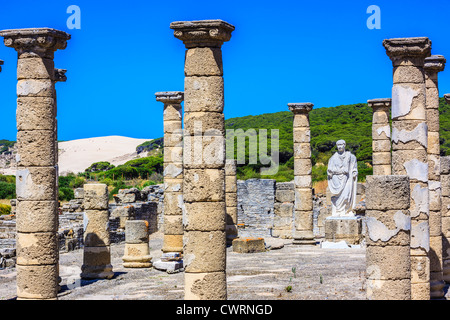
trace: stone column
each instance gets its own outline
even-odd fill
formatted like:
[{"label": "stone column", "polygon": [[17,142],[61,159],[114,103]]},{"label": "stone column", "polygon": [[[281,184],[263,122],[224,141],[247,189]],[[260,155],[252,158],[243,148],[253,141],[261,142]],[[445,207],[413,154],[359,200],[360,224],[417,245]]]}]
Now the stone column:
[{"label": "stone column", "polygon": [[373,110],[372,131],[372,146],[373,154],[372,158],[373,170],[373,175],[391,175],[391,131],[389,122],[391,103],[390,97],[385,99],[375,99],[366,101]]},{"label": "stone column", "polygon": [[156,100],[164,103],[164,111],[163,115],[164,127],[164,228],[164,238],[162,252],[183,252],[183,221],[182,223],[183,214],[182,210],[183,204],[183,191],[182,187],[183,181],[183,153],[181,104],[184,98],[183,92],[176,91],[172,92],[155,92]]},{"label": "stone column", "polygon": [[430,265],[430,293],[431,298],[440,298],[444,296],[444,289],[445,283],[443,279],[442,266],[442,241],[441,218],[441,194],[440,171],[440,162],[439,109],[438,73],[444,70],[446,61],[444,57],[440,55],[433,55],[427,58],[426,57],[424,66],[426,87],[426,107],[428,131],[428,146],[427,150],[428,154],[429,215],[430,235],[430,249],[429,253]]},{"label": "stone column", "polygon": [[144,220],[128,220],[125,224],[125,244],[124,255],[122,258],[123,262],[123,266],[127,268],[148,268],[152,266],[151,258],[150,254],[149,243],[148,222]]},{"label": "stone column", "polygon": [[[441,213],[442,229],[442,233],[443,275],[443,280],[448,284],[450,284],[450,156],[444,156],[440,158],[441,168],[441,173],[440,177],[441,185]],[[450,99],[446,101],[449,103]]]},{"label": "stone column", "polygon": [[84,184],[84,199],[83,203],[85,211],[84,222],[84,246],[82,271],[81,278],[86,279],[111,279],[114,275],[112,269],[110,247],[109,224],[109,208],[108,210],[109,196],[108,189],[106,184]]},{"label": "stone column", "polygon": [[371,300],[411,300],[411,271],[410,248],[410,233],[411,221],[409,212],[410,200],[409,177],[396,175],[378,175],[376,176],[367,176],[366,185],[366,225],[367,229],[366,236],[366,256],[367,298]]},{"label": "stone column", "polygon": [[293,243],[304,245],[315,245],[315,241],[313,231],[313,212],[312,189],[312,178],[311,174],[312,170],[310,140],[310,134],[309,113],[313,108],[313,103],[289,103],[288,106],[290,111],[294,113],[293,126],[294,160],[294,174],[295,194]]},{"label": "stone column", "polygon": [[227,245],[231,245],[233,240],[238,237],[237,222],[237,213],[238,209],[237,204],[237,186],[236,167],[237,161],[234,159],[226,159],[225,168],[225,192],[226,214],[226,231]]},{"label": "stone column", "polygon": [[409,175],[410,181],[411,243],[411,296],[413,300],[430,299],[430,263],[428,255],[430,246],[429,229],[428,164],[427,148],[428,144],[427,134],[426,101],[426,94],[424,70],[424,59],[431,54],[431,41],[425,37],[420,38],[404,38],[383,40],[383,44],[393,63],[393,81],[391,118],[392,116],[392,173],[396,175]]},{"label": "stone column", "polygon": [[70,35],[62,31],[46,28],[6,30],[0,32],[6,46],[14,48],[18,53],[17,76],[18,81],[17,88],[17,146],[18,144],[16,182],[17,204],[17,293],[18,299],[56,299],[58,290],[58,262],[59,258],[57,237],[58,221],[57,153],[56,118],[54,63],[54,51],[65,48]]},{"label": "stone column", "polygon": [[169,26],[174,30],[175,37],[183,41],[187,49],[185,59],[184,145],[183,154],[184,178],[183,184],[184,210],[184,254],[185,276],[185,299],[222,300],[227,298],[226,273],[226,239],[225,174],[224,169],[225,163],[224,114],[224,88],[221,45],[230,39],[234,26],[220,20],[202,20],[204,21],[174,22]]}]

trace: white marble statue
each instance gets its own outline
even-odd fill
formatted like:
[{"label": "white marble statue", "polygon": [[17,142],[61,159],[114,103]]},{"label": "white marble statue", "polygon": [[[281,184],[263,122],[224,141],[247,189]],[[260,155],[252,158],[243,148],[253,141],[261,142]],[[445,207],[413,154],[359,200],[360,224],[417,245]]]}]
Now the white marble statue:
[{"label": "white marble statue", "polygon": [[335,143],[338,151],[329,159],[327,172],[328,176],[328,186],[331,193],[332,216],[335,217],[355,216],[353,210],[356,204],[357,180],[358,173],[357,166],[357,160],[355,156],[348,151],[345,151],[345,146],[346,144],[344,140],[340,140]]}]

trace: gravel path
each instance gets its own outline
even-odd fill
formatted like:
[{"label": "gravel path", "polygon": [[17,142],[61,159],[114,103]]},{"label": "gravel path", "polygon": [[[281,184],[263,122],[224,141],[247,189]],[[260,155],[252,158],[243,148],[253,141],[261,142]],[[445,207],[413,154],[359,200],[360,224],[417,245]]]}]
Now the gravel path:
[{"label": "gravel path", "polygon": [[[227,248],[227,279],[229,300],[323,300],[330,299],[360,300],[365,299],[364,279],[365,263],[365,250],[360,248],[344,249],[322,249],[318,247],[306,247],[294,245],[286,240],[283,248],[260,253],[245,254],[233,253],[231,247]],[[153,268],[143,269],[123,268],[121,259],[125,244],[113,244],[111,248],[113,269],[116,275],[112,280],[85,281],[79,279],[80,267],[82,265],[83,249],[60,254],[60,263],[61,289],[58,299],[65,300],[182,300],[184,296],[184,273],[167,274]],[[16,293],[15,282],[16,274],[15,269],[0,270],[0,300],[15,298]],[[151,254],[155,262],[161,255],[162,233],[151,234],[150,241]]]}]

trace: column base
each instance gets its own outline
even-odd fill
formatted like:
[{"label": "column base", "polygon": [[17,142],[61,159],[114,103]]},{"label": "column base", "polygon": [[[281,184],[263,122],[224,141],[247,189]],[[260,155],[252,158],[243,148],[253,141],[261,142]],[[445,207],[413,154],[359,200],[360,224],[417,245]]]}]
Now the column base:
[{"label": "column base", "polygon": [[298,245],[316,245],[316,243],[313,232],[308,230],[309,231],[303,231],[295,230],[293,234],[293,244]]}]

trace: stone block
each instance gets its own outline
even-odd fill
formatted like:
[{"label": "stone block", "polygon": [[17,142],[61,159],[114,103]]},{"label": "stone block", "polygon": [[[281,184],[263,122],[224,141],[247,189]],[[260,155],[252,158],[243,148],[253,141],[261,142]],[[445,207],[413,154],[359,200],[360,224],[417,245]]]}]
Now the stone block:
[{"label": "stone block", "polygon": [[389,280],[367,279],[367,298],[370,300],[411,300],[411,283],[410,279],[394,280],[396,281]]},{"label": "stone block", "polygon": [[308,144],[310,144],[311,136],[311,132],[309,128],[310,127],[302,127],[298,128],[294,127],[293,130],[293,139],[294,145],[298,143],[303,144],[303,143]]},{"label": "stone block", "polygon": [[199,231],[185,231],[183,239],[184,246],[183,255],[184,253],[185,272],[212,272],[225,271],[226,261],[226,235],[225,231],[211,231],[207,232]]},{"label": "stone block", "polygon": [[225,138],[223,135],[199,136],[188,136],[184,135],[183,165],[185,169],[195,169],[210,168],[217,169],[224,168],[225,154]]},{"label": "stone block", "polygon": [[312,173],[312,166],[311,159],[309,158],[306,159],[294,158],[294,176],[309,175]]},{"label": "stone block", "polygon": [[409,246],[390,246],[382,247],[369,245],[366,250],[366,261],[367,269],[373,271],[368,274],[368,279],[389,280],[401,280],[410,278],[411,270]]},{"label": "stone block", "polygon": [[18,80],[17,85],[17,97],[46,97],[53,98],[54,94],[54,84],[52,80],[48,79],[27,79],[23,80]]},{"label": "stone block", "polygon": [[83,264],[81,268],[82,271],[81,276],[82,279],[109,279],[114,276],[114,272],[112,271],[110,246],[86,247],[85,245],[83,253]]},{"label": "stone block", "polygon": [[16,265],[17,275],[17,295],[18,299],[56,299],[58,291],[58,265],[53,264],[51,265],[28,266]]},{"label": "stone block", "polygon": [[409,209],[410,203],[410,195],[409,180],[408,176],[391,175],[389,176],[368,176],[366,181],[366,207],[370,210],[396,210]]},{"label": "stone block", "polygon": [[184,229],[188,231],[214,231],[219,230],[224,231],[226,223],[226,210],[224,202],[194,202],[192,203],[185,203],[184,225]]},{"label": "stone block", "polygon": [[166,192],[164,196],[164,201],[163,199],[164,207],[164,215],[182,215],[183,213],[183,193],[181,192]]},{"label": "stone block", "polygon": [[296,188],[295,193],[295,210],[298,211],[313,211],[312,190],[307,188],[304,189]]},{"label": "stone block", "polygon": [[185,113],[196,112],[223,112],[224,104],[224,84],[222,76],[191,76],[189,77],[185,77],[185,94],[184,109]]},{"label": "stone block", "polygon": [[17,131],[36,130],[49,130],[54,131],[56,122],[55,104],[53,98],[45,97],[19,97],[17,100],[17,110],[16,114],[17,126]]},{"label": "stone block", "polygon": [[85,228],[84,235],[84,244],[89,247],[106,246],[110,244],[109,233],[109,210],[85,210],[84,221]]},{"label": "stone block", "polygon": [[55,68],[53,59],[45,59],[34,57],[35,58],[22,59],[18,59],[17,66],[17,80],[28,79],[54,79]]},{"label": "stone block", "polygon": [[253,253],[264,252],[266,251],[265,246],[264,238],[237,238],[233,240],[232,244],[233,248],[233,252],[242,253]]},{"label": "stone block", "polygon": [[190,136],[199,135],[210,135],[225,136],[224,115],[222,112],[211,112],[204,111],[200,112],[193,112],[185,113],[184,124],[184,135]]},{"label": "stone block", "polygon": [[372,162],[374,166],[379,165],[386,165],[391,164],[391,153],[389,152],[374,152],[372,158]]},{"label": "stone block", "polygon": [[165,252],[183,252],[183,235],[170,235],[166,234],[164,235],[162,251]]},{"label": "stone block", "polygon": [[385,211],[371,210],[367,210],[365,219],[366,229],[366,244],[373,246],[410,246],[410,238],[411,220],[408,210],[389,210]]},{"label": "stone block", "polygon": [[16,219],[16,230],[19,232],[29,233],[36,232],[57,232],[58,224],[57,201],[26,201],[22,200],[17,202]]},{"label": "stone block", "polygon": [[236,193],[237,191],[237,183],[236,176],[234,175],[226,175],[225,178],[225,192],[228,193]]},{"label": "stone block", "polygon": [[168,216],[164,216],[164,233],[167,234],[183,235],[184,230],[183,227],[183,216],[181,215],[166,215]]},{"label": "stone block", "polygon": [[276,201],[281,202],[294,202],[295,200],[295,190],[281,190],[277,189],[275,193],[275,197]]},{"label": "stone block", "polygon": [[184,173],[183,190],[184,202],[202,202],[211,201],[213,202],[225,200],[225,195],[224,188],[225,186],[224,169],[185,169]]},{"label": "stone block", "polygon": [[359,244],[362,239],[362,222],[361,218],[357,217],[329,217],[325,219],[325,239],[329,241],[336,242],[344,240],[349,244]]},{"label": "stone block", "polygon": [[[294,143],[294,158],[302,159],[306,159],[310,161],[311,157],[311,148],[309,143]],[[294,167],[295,165],[295,159],[294,161]],[[306,174],[308,173],[304,173],[302,174]],[[302,168],[299,169],[302,170]]]},{"label": "stone block", "polygon": [[227,293],[226,276],[225,272],[213,272],[195,273],[191,273],[185,272],[185,300],[227,300]]},{"label": "stone block", "polygon": [[84,206],[85,210],[107,210],[108,208],[109,199],[108,189],[106,184],[84,184]]},{"label": "stone block", "polygon": [[178,164],[182,164],[183,162],[183,147],[167,147],[165,148],[164,149],[164,163],[166,164],[171,163]]},{"label": "stone block", "polygon": [[283,217],[287,217],[291,219],[292,219],[293,215],[294,208],[294,204],[292,203],[286,202],[284,203],[275,203],[274,206],[274,210],[275,216]]},{"label": "stone block", "polygon": [[55,201],[57,196],[56,189],[56,183],[57,175],[55,167],[30,167],[28,168],[19,168],[16,172],[16,194],[19,201],[25,200],[36,201]]},{"label": "stone block", "polygon": [[22,265],[45,265],[56,264],[58,261],[58,245],[56,232],[34,233],[24,233],[18,232],[16,236],[17,254],[17,264]]},{"label": "stone block", "polygon": [[194,76],[223,76],[222,53],[220,48],[210,47],[200,47],[198,48],[192,48],[186,51],[185,62],[185,77]]}]

